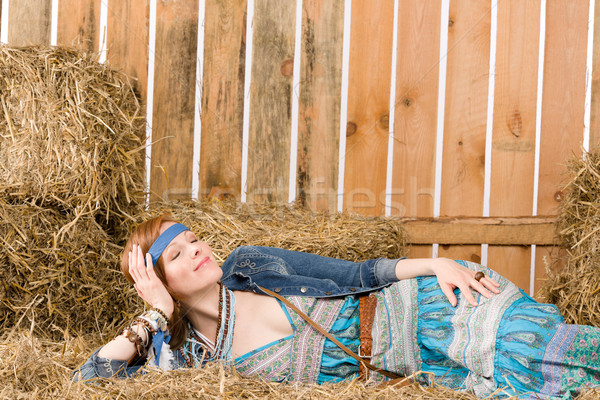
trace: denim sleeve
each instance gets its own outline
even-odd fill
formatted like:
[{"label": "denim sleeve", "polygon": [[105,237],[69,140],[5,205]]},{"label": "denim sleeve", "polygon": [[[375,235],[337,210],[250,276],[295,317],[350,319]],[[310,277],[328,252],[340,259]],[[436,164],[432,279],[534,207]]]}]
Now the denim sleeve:
[{"label": "denim sleeve", "polygon": [[98,378],[109,378],[113,377],[124,378],[134,375],[144,364],[129,366],[127,366],[128,362],[126,361],[103,358],[98,356],[99,348],[94,352],[82,366],[73,371],[72,376],[73,381],[91,381]]},{"label": "denim sleeve", "polygon": [[383,258],[376,261],[374,267],[375,278],[380,285],[384,285],[389,283],[393,283],[398,281],[395,271],[395,267],[398,261],[406,258],[407,257],[403,257],[396,259],[387,259]]},{"label": "denim sleeve", "polygon": [[[290,286],[299,285],[319,288],[325,291],[330,290],[330,283],[337,285],[340,289],[353,287],[367,289],[374,288],[398,281],[395,275],[395,265],[399,259],[392,260],[383,258],[367,260],[359,263],[321,256],[314,254],[269,247],[253,246],[243,246],[236,249],[226,260],[223,265],[224,280],[231,280],[231,284],[239,290],[245,290],[252,289],[252,283],[267,287]],[[313,295],[322,295],[316,291]],[[311,295],[307,291],[304,295]]]}]

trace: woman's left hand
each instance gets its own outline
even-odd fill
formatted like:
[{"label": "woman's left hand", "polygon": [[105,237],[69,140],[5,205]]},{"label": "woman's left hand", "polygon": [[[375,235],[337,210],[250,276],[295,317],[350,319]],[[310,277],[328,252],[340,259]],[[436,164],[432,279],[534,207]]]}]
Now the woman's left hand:
[{"label": "woman's left hand", "polygon": [[458,288],[470,304],[476,306],[477,302],[472,293],[471,289],[475,290],[488,299],[495,294],[501,293],[498,288],[500,285],[494,280],[487,276],[485,276],[478,281],[475,278],[476,271],[471,270],[451,259],[445,258],[423,258],[421,259],[405,259],[399,260],[396,266],[396,275],[399,280],[413,278],[420,276],[435,275],[438,280],[439,286],[448,299],[452,306],[457,306],[457,299],[454,293],[454,289]]},{"label": "woman's left hand", "polygon": [[441,289],[453,306],[457,306],[457,299],[453,289],[459,288],[465,298],[471,305],[476,306],[477,302],[473,295],[471,288],[478,292],[485,297],[489,298],[496,294],[500,293],[498,288],[500,285],[496,281],[486,275],[478,281],[475,278],[476,272],[465,267],[453,260],[446,258],[437,258],[432,260],[432,268],[437,278]]}]

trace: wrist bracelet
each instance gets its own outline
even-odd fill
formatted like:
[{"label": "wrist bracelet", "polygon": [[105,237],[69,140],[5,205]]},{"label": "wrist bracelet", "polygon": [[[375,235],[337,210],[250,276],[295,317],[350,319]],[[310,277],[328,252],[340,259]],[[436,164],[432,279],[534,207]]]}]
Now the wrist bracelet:
[{"label": "wrist bracelet", "polygon": [[159,331],[168,332],[168,321],[165,317],[165,313],[161,311],[156,311],[159,309],[153,309],[143,313],[139,318],[143,319],[149,322],[154,331]]},{"label": "wrist bracelet", "polygon": [[164,319],[167,323],[168,326],[168,324],[169,318],[167,316],[165,312],[158,308],[154,308],[151,310],[158,312]]}]

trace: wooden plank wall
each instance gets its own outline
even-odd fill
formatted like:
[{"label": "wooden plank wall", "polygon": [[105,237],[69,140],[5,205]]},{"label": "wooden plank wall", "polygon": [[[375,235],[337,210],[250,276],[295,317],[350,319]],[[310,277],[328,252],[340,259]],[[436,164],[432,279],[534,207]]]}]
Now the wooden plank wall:
[{"label": "wooden plank wall", "polygon": [[[79,47],[93,52],[106,47],[106,62],[130,75],[148,113],[152,140],[149,179],[151,198],[187,199],[212,195],[228,195],[247,202],[301,202],[314,209],[409,217],[509,217],[557,214],[562,196],[565,162],[573,155],[580,155],[587,140],[592,148],[600,143],[600,0],[332,0],[297,0],[289,3],[271,0],[196,1],[119,0],[0,0],[0,31],[7,45],[50,44]],[[560,253],[554,246],[488,246],[484,245],[420,245],[411,247],[411,257],[437,255],[485,262],[529,292],[538,287],[545,274],[544,262]],[[594,21],[591,33],[595,46],[588,46],[588,20]]]}]

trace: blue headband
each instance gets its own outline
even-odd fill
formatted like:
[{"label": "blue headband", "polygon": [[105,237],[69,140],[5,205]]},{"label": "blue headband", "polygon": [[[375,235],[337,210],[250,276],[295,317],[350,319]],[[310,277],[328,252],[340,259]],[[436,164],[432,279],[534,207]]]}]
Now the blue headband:
[{"label": "blue headband", "polygon": [[166,248],[174,238],[184,231],[189,230],[184,224],[176,223],[164,231],[155,241],[150,248],[148,252],[151,255],[152,259],[153,266],[155,266],[158,260]]}]

